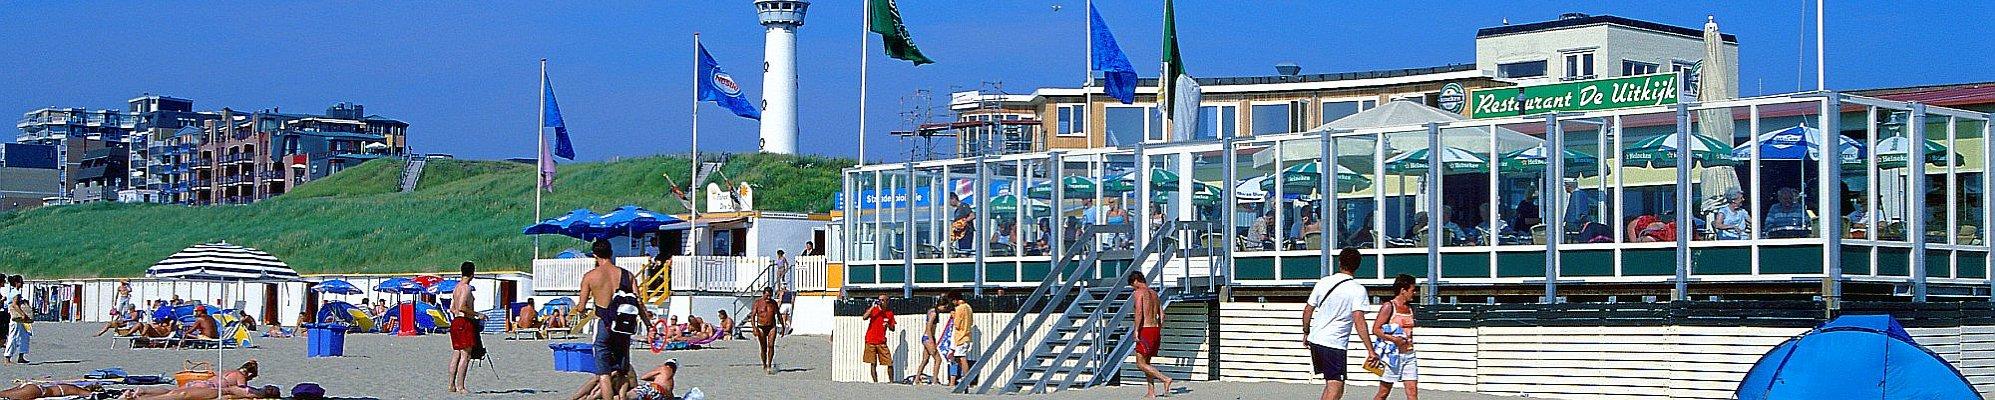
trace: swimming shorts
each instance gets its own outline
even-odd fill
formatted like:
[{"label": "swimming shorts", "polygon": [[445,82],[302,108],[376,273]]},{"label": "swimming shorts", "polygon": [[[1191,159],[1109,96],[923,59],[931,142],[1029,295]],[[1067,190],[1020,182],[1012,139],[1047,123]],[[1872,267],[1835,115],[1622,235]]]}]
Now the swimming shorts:
[{"label": "swimming shorts", "polygon": [[602,375],[617,371],[629,371],[630,347],[631,336],[614,332],[608,329],[605,323],[599,323],[596,336],[592,343],[592,348],[597,374]]},{"label": "swimming shorts", "polygon": [[1138,354],[1151,357],[1155,357],[1160,349],[1161,335],[1161,327],[1143,327],[1138,330],[1137,340],[1135,349]]},{"label": "swimming shorts", "polygon": [[467,350],[474,346],[478,335],[478,322],[469,318],[461,317],[455,317],[452,322],[449,331],[453,351],[454,350]]}]

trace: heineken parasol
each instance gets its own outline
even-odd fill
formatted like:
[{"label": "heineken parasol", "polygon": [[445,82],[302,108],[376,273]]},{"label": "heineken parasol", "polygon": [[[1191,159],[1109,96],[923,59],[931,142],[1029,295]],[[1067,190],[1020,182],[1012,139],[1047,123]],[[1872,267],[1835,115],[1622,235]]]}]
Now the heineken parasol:
[{"label": "heineken parasol", "polygon": [[[1220,187],[1202,182],[1193,182],[1194,189],[1191,194],[1193,204],[1202,206],[1217,204],[1220,199],[1224,195]],[[1152,196],[1152,203],[1157,204],[1168,204],[1174,194],[1160,192]]]},{"label": "heineken parasol", "polygon": [[[1543,172],[1548,164],[1546,147],[1539,146],[1523,150],[1502,154],[1499,163],[1499,171],[1503,173],[1520,173]],[[1584,176],[1590,176],[1598,173],[1598,158],[1593,156],[1568,149],[1564,149],[1562,153],[1566,174],[1573,177]]]},{"label": "heineken parasol", "polygon": [[[1877,142],[1875,151],[1878,162],[1878,168],[1884,169],[1908,167],[1909,150],[1911,140],[1904,136],[1894,136]],[[1938,165],[1948,165],[1950,159],[1948,151],[1944,145],[1932,140],[1927,140],[1923,143],[1924,163]]]},{"label": "heineken parasol", "polygon": [[[1173,172],[1162,168],[1151,168],[1149,180],[1153,191],[1178,191],[1179,176]],[[1104,191],[1110,193],[1121,193],[1134,192],[1138,189],[1135,185],[1137,171],[1130,171],[1110,179],[1102,185]]]},{"label": "heineken parasol", "polygon": [[[1012,219],[1018,211],[1020,200],[1019,196],[1011,195],[1003,195],[994,197],[989,200],[990,208],[990,212],[994,217],[1006,220]],[[1051,212],[1052,207],[1044,202],[1036,200],[1030,200],[1032,214],[1046,214]]]},{"label": "heineken parasol", "polygon": [[[1488,162],[1478,155],[1470,151],[1454,147],[1443,147],[1440,162],[1443,174],[1476,173],[1486,173]],[[1423,175],[1427,173],[1430,164],[1429,149],[1425,148],[1421,148],[1387,159],[1384,167],[1386,173],[1398,175]]]},{"label": "heineken parasol", "polygon": [[[1634,167],[1665,168],[1677,166],[1677,134],[1649,138],[1632,143],[1624,152],[1623,165]],[[1732,146],[1716,139],[1702,135],[1691,135],[1691,154],[1695,162],[1707,166],[1731,166],[1734,161],[1731,156]]]},{"label": "heineken parasol", "polygon": [[[1098,188],[1094,182],[1084,177],[1070,175],[1062,177],[1059,181],[1059,185],[1063,198],[1072,199],[1093,198],[1096,194]],[[1040,182],[1030,187],[1027,192],[1028,197],[1038,199],[1053,199],[1053,184],[1049,182]]]},{"label": "heineken parasol", "polygon": [[[1321,161],[1294,164],[1283,169],[1278,179],[1263,179],[1260,186],[1263,191],[1272,192],[1276,182],[1280,180],[1284,193],[1302,193],[1316,191],[1320,188]],[[1363,189],[1371,185],[1371,180],[1362,175],[1338,164],[1337,169],[1337,185],[1335,189],[1339,192],[1349,192]]]}]

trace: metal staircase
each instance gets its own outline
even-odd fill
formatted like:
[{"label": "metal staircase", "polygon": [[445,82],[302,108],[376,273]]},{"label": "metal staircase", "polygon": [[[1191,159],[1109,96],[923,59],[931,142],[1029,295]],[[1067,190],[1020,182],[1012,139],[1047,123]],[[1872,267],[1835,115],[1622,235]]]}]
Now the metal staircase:
[{"label": "metal staircase", "polygon": [[[954,388],[959,393],[1038,393],[1106,384],[1115,378],[1135,343],[1127,339],[1132,329],[1134,306],[1126,280],[1130,271],[1142,271],[1158,292],[1162,307],[1201,294],[1187,291],[1199,288],[1182,282],[1164,282],[1164,267],[1180,256],[1210,256],[1213,252],[1185,250],[1180,238],[1181,224],[1203,226],[1207,223],[1167,221],[1136,251],[1099,250],[1095,243],[1101,235],[1130,233],[1129,225],[1087,227],[1079,240],[1061,253],[1037,290],[1027,298],[1010,322]],[[1128,262],[1110,271],[1093,267],[1103,260]],[[999,351],[1008,343],[1010,351]]]},{"label": "metal staircase", "polygon": [[412,156],[407,159],[403,173],[400,182],[400,193],[408,193],[415,190],[427,161],[427,157],[421,156]]}]

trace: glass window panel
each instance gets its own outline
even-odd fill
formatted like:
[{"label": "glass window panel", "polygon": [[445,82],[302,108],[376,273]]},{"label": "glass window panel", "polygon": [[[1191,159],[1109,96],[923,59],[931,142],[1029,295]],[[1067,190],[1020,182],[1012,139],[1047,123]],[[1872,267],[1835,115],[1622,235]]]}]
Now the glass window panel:
[{"label": "glass window panel", "polygon": [[1494,128],[1499,136],[1497,151],[1501,159],[1496,166],[1499,173],[1495,179],[1496,199],[1493,224],[1482,229],[1493,233],[1494,245],[1542,245],[1544,238],[1544,211],[1546,202],[1542,201],[1546,173],[1541,162],[1519,161],[1534,153],[1542,154],[1544,123],[1519,123],[1498,126]]},{"label": "glass window panel", "polygon": [[[1613,228],[1604,222],[1609,220],[1605,205],[1612,202],[1612,190],[1598,162],[1603,151],[1603,145],[1609,142],[1607,121],[1599,118],[1563,119],[1558,123],[1563,134],[1563,150],[1560,154],[1563,169],[1558,190],[1564,235],[1564,243],[1614,243]],[[1545,154],[1548,163],[1551,154]]]},{"label": "glass window panel", "polygon": [[[1958,119],[1955,131],[1956,137],[1950,149],[1961,156],[1953,186],[1957,190],[1955,203],[1960,207],[1956,214],[1958,221],[1954,230],[1954,243],[1962,245],[1983,246],[1987,245],[1983,235],[1988,224],[1986,206],[1985,184],[1987,143],[1985,133],[1987,120]],[[1971,267],[1963,264],[1962,269]]]},{"label": "glass window panel", "polygon": [[1328,123],[1361,111],[1360,101],[1337,101],[1335,102],[1325,102],[1321,105],[1322,113],[1321,123]]},{"label": "glass window panel", "polygon": [[1376,170],[1377,135],[1359,135],[1333,137],[1332,147],[1334,167],[1321,169],[1329,179],[1333,179],[1332,184],[1338,198],[1336,215],[1337,220],[1338,246],[1344,248],[1375,248],[1380,242],[1377,234],[1375,213],[1379,176]]},{"label": "glass window panel", "polygon": [[[1875,152],[1877,175],[1877,215],[1873,217],[1874,223],[1879,226],[1876,234],[1879,240],[1904,242],[1908,240],[1906,222],[1911,208],[1910,200],[1913,195],[1909,180],[1907,156],[1906,152],[1888,153],[1880,150]],[[1910,112],[1900,110],[1878,109],[1878,144],[1874,149],[1886,147],[1888,143],[1908,141],[1907,125],[1910,120]]]},{"label": "glass window panel", "polygon": [[1251,118],[1252,128],[1251,133],[1255,135],[1287,133],[1290,120],[1290,108],[1288,103],[1280,104],[1263,104],[1253,105]]},{"label": "glass window panel", "polygon": [[1545,76],[1547,68],[1547,61],[1541,60],[1528,61],[1500,64],[1497,67],[1498,76],[1505,78],[1524,78]]},{"label": "glass window panel", "polygon": [[[1811,102],[1768,105],[1758,108],[1759,121],[1756,134],[1742,117],[1735,126],[1739,134],[1735,135],[1738,147],[1732,152],[1738,166],[1735,174],[1746,189],[1749,201],[1759,206],[1753,211],[1756,224],[1750,230],[1762,238],[1792,238],[1819,237],[1819,198],[1820,182],[1819,159],[1826,155],[1791,151],[1790,141],[1799,138],[1810,143],[1827,142],[1820,128],[1819,105]],[[1733,108],[1733,116],[1743,116],[1749,113],[1747,108]],[[1700,116],[1723,115],[1708,109]],[[1841,157],[1840,148],[1826,156]],[[1759,154],[1756,164],[1751,160],[1755,151]],[[1720,125],[1704,123],[1705,129]]]},{"label": "glass window panel", "polygon": [[1237,106],[1200,106],[1200,115],[1196,129],[1194,139],[1201,140],[1206,140],[1233,136],[1237,119]]},{"label": "glass window panel", "polygon": [[[1926,185],[1923,199],[1926,205],[1924,226],[1929,244],[1950,244],[1954,236],[1949,227],[1950,213],[1956,209],[1948,196],[1954,185],[1949,176],[1960,157],[1955,157],[1956,147],[1950,141],[1954,117],[1932,114],[1928,114],[1926,119],[1925,138],[1927,143],[1940,145],[1943,151],[1928,155],[1932,158],[1916,156],[1912,159],[1926,160],[1922,168],[1914,167],[1914,171],[1923,170],[1926,174]],[[1947,267],[1943,258],[1931,265],[1928,270],[1945,270]],[[1925,152],[1914,150],[1914,154]],[[1924,148],[1915,145],[1914,149]]]},{"label": "glass window panel", "polygon": [[1491,135],[1486,127],[1457,127],[1440,130],[1441,140],[1445,146],[1443,164],[1457,166],[1444,168],[1446,172],[1440,183],[1439,197],[1442,202],[1441,220],[1445,239],[1441,243],[1445,246],[1466,246],[1483,244],[1488,236],[1480,228],[1489,217],[1487,210],[1490,196],[1490,169],[1495,166],[1490,160],[1499,160],[1492,154]]},{"label": "glass window panel", "polygon": [[1273,167],[1274,147],[1265,142],[1245,142],[1236,144],[1235,171],[1237,181],[1230,184],[1228,188],[1236,191],[1237,202],[1234,206],[1232,222],[1239,238],[1236,242],[1240,251],[1262,251],[1274,249],[1275,222],[1268,199],[1272,194],[1272,184],[1262,185],[1267,181],[1275,178],[1272,174],[1277,170]]},{"label": "glass window panel", "polygon": [[1142,141],[1146,134],[1147,113],[1148,107],[1110,107],[1106,109],[1107,137],[1109,146],[1116,146],[1133,145]]},{"label": "glass window panel", "polygon": [[[1668,138],[1676,132],[1676,118],[1673,112],[1618,116],[1616,131],[1620,133],[1620,148],[1616,156],[1602,160],[1614,168],[1612,177],[1621,184],[1620,208],[1625,226],[1624,241],[1633,243],[1674,242],[1680,234],[1701,235],[1706,233],[1708,217],[1699,215],[1695,206],[1691,207],[1691,226],[1687,229],[1680,228],[1677,219],[1677,164],[1671,151],[1661,148],[1664,142],[1674,142]],[[1693,205],[1698,204],[1693,192]]]},{"label": "glass window panel", "polygon": [[[1874,173],[1873,157],[1867,152],[1851,160],[1841,162],[1842,211],[1844,238],[1857,239],[1872,239],[1873,230],[1869,216],[1875,215],[1871,199],[1874,184],[1871,180]],[[1856,143],[1860,149],[1873,149],[1870,117],[1876,112],[1876,107],[1866,107],[1853,112],[1844,113],[1840,123],[1842,128],[1841,136]]]},{"label": "glass window panel", "polygon": [[1384,147],[1383,159],[1385,166],[1377,180],[1382,200],[1379,207],[1384,219],[1380,230],[1388,237],[1384,239],[1389,247],[1425,247],[1428,240],[1426,202],[1432,200],[1432,192],[1425,187],[1430,184],[1425,178],[1425,167],[1432,164],[1426,158],[1413,153],[1426,153],[1427,147],[1426,132],[1422,130],[1387,133],[1383,135]]}]

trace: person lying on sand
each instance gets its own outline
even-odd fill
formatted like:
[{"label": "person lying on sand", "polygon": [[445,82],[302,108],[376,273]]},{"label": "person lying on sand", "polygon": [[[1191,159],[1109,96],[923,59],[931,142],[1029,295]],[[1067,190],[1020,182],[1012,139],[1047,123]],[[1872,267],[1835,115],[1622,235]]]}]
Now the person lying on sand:
[{"label": "person lying on sand", "polygon": [[25,382],[4,390],[0,390],[0,399],[19,400],[32,400],[36,399],[92,395],[103,388],[94,384],[83,386],[67,383],[45,383]]},{"label": "person lying on sand", "polygon": [[162,393],[147,395],[134,395],[138,391],[127,392],[125,399],[138,400],[196,400],[221,398],[228,399],[272,399],[281,398],[282,390],[273,385],[266,385],[260,388],[253,388],[246,386],[230,386],[217,388],[206,385],[198,385],[192,384],[209,381],[196,381],[185,387],[177,388]]},{"label": "person lying on sand", "polygon": [[[672,400],[677,398],[672,395],[676,387],[675,377],[679,364],[675,357],[666,361],[662,364],[638,376],[638,381],[623,398],[631,400]],[[593,394],[597,385],[597,381],[592,379],[585,382],[572,400],[579,400],[590,397],[586,394]]]},{"label": "person lying on sand", "polygon": [[[258,362],[252,358],[237,368],[205,380],[189,381],[171,389],[161,388],[138,388],[127,392],[120,398],[129,399],[147,399],[169,394],[179,391],[185,393],[189,389],[207,389],[206,397],[185,397],[189,398],[215,398],[216,394],[213,390],[220,388],[226,389],[237,388],[247,391],[251,390],[248,386],[249,381],[257,377],[259,369]],[[230,390],[224,390],[225,395]],[[165,397],[169,398],[181,398],[179,397]]]}]

